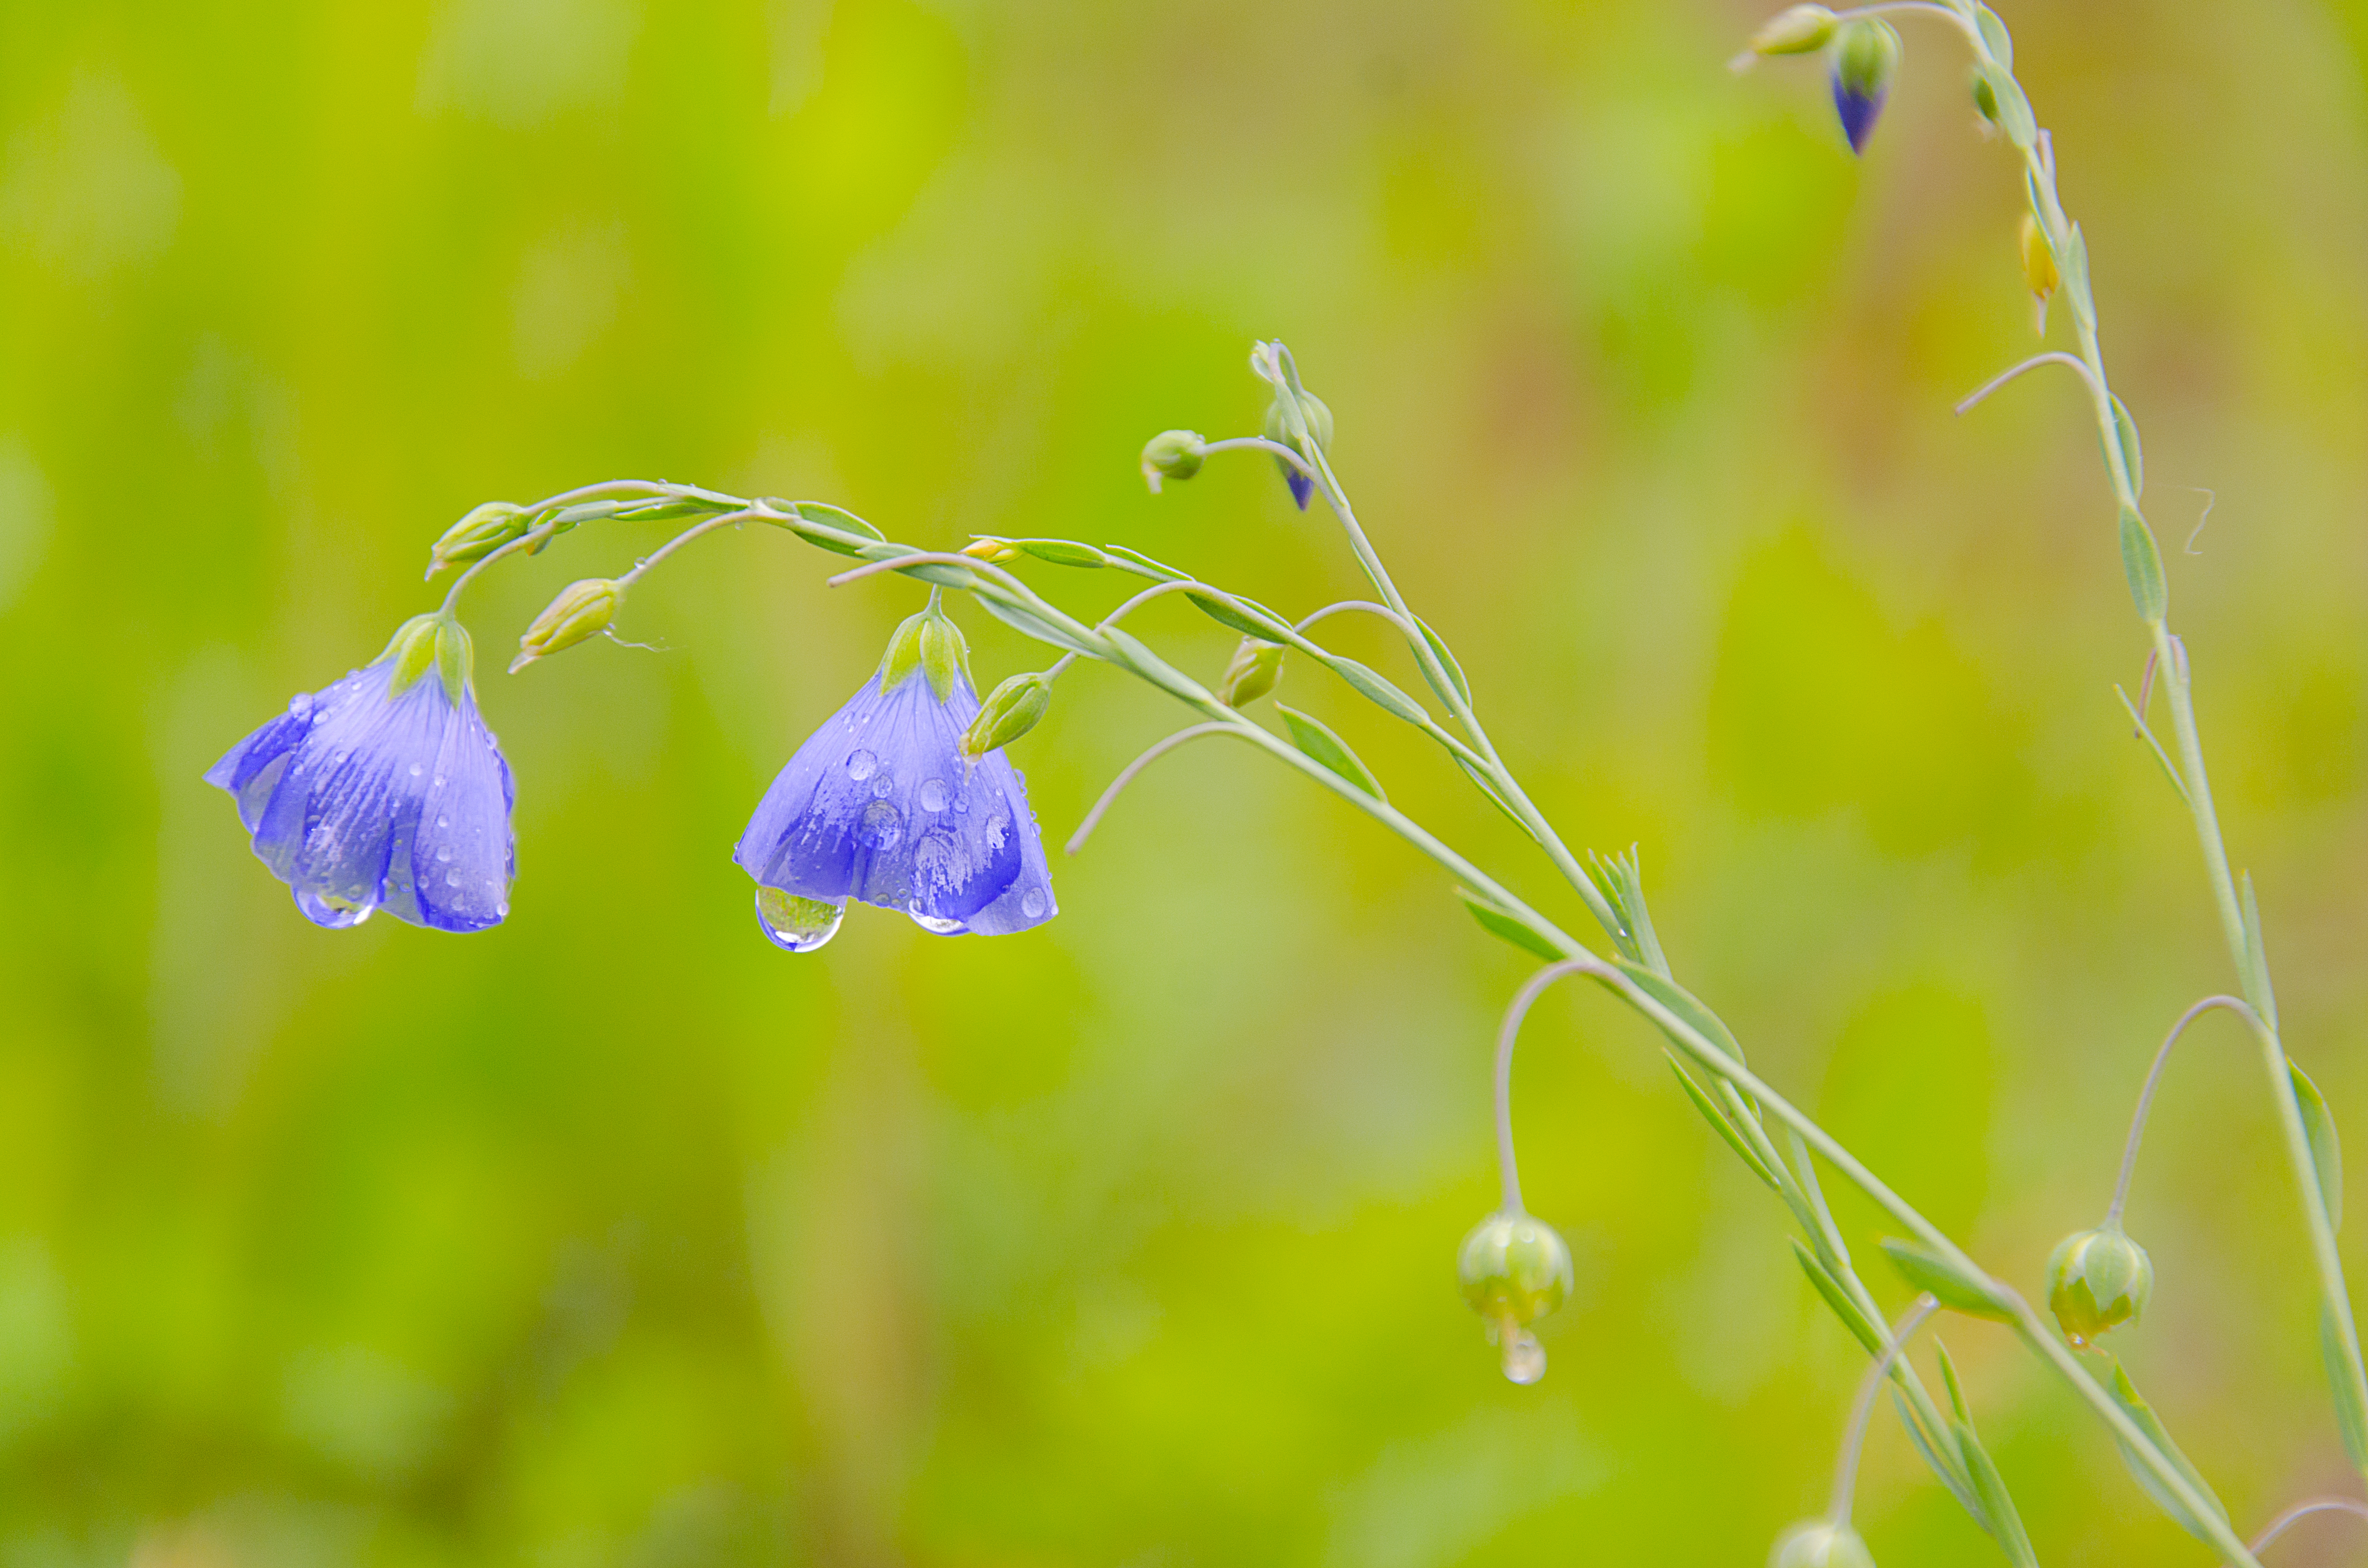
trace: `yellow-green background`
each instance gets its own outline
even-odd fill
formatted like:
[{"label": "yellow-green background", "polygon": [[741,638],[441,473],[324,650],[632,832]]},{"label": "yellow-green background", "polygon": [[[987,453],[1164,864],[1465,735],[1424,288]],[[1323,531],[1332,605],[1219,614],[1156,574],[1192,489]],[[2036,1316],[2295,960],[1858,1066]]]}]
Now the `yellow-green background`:
[{"label": "yellow-green background", "polygon": [[[1454,1243],[1494,1200],[1485,1063],[1497,1013],[1527,966],[1465,920],[1440,873],[1335,801],[1235,746],[1162,762],[1057,876],[1063,917],[1023,937],[942,940],[867,910],[818,958],[766,946],[727,849],[775,767],[867,672],[913,586],[822,587],[835,561],[771,532],[705,540],[649,580],[606,642],[505,677],[508,641],[561,583],[619,570],[661,534],[588,527],[472,596],[483,699],[518,777],[515,912],[491,935],[307,926],[199,772],[292,693],[334,680],[420,608],[427,541],[472,504],[631,474],[841,502],[925,544],[986,530],[1126,542],[1297,612],[1361,588],[1338,535],[1247,457],[1152,499],[1133,463],[1153,431],[1254,429],[1253,336],[1282,335],[1339,418],[1335,460],[1417,604],[1456,645],[1507,753],[1576,843],[1639,845],[1671,957],[1782,1085],[2026,1290],[2058,1235],[2098,1216],[2141,1068],[2172,1015],[2230,977],[2186,820],[2112,699],[2142,657],[2079,389],[2051,370],[1961,421],[1951,402],[2032,346],[2010,153],[1976,137],[1957,44],[1924,20],[1868,158],[1843,153],[1815,67],[1723,71],[1759,14],[1743,3],[447,0],[434,5],[14,5],[0,22],[0,1564],[1090,1564],[1755,1562],[1782,1525],[1819,1506],[1860,1356],[1793,1271],[1779,1210],[1690,1113],[1640,1025],[1577,990],[1539,1010],[1517,1081],[1530,1198],[1579,1259],[1541,1388],[1507,1386],[1453,1290]],[[2150,490],[2237,858],[2258,875],[2293,1049],[2362,1128],[2368,690],[2368,121],[2362,6],[2036,0],[2006,8],[2092,253],[2111,355],[2148,440]],[[2171,1074],[2130,1213],[2161,1287],[2124,1353],[2242,1526],[2345,1474],[2322,1391],[2303,1248],[2252,1055],[2211,1022]],[[2203,1561],[2128,1483],[2103,1432],[1995,1329],[1949,1331],[2044,1561]],[[1303,667],[1284,695],[1333,720],[1415,813],[1576,922],[1538,857],[1423,743]],[[1053,837],[1181,710],[1086,667],[1017,754]],[[1997,1562],[1882,1420],[1859,1517],[1887,1563]],[[1136,628],[1190,669],[1219,671],[1232,637],[1171,600]],[[982,685],[1043,655],[966,609]],[[1381,628],[1349,619],[1338,645],[1416,684]],[[1095,611],[1124,584],[1042,567],[1040,585]],[[2287,1559],[2357,1550],[2323,1523]]]}]

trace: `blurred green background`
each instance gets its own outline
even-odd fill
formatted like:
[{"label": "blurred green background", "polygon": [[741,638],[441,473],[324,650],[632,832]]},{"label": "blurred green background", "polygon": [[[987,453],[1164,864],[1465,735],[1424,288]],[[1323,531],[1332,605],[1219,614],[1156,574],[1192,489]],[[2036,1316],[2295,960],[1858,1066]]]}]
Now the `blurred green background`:
[{"label": "blurred green background", "polygon": [[[561,583],[620,569],[663,535],[589,527],[472,596],[483,699],[518,777],[516,913],[486,936],[307,926],[199,773],[294,691],[326,685],[421,608],[427,542],[470,505],[627,474],[839,501],[925,544],[986,530],[1122,541],[1298,612],[1360,588],[1339,537],[1252,457],[1150,498],[1133,460],[1156,429],[1253,430],[1252,337],[1281,335],[1339,418],[1335,460],[1416,603],[1457,646],[1501,744],[1575,843],[1641,849],[1670,954],[1780,1083],[2026,1290],[2059,1234],[2097,1218],[2143,1064],[2176,1011],[2230,979],[2187,822],[2113,700],[2142,658],[2080,391],[2050,371],[1959,421],[1953,399],[2035,345],[2013,253],[2020,176],[1973,125],[1957,44],[1913,17],[1900,88],[1863,164],[1842,152],[1816,68],[1722,69],[1762,13],[1738,0],[1669,3],[447,0],[430,6],[15,4],[0,15],[0,1564],[1081,1564],[1757,1562],[1781,1526],[1820,1506],[1860,1356],[1795,1273],[1778,1209],[1691,1114],[1638,1023],[1575,988],[1536,1014],[1517,1083],[1529,1198],[1579,1256],[1542,1387],[1508,1386],[1453,1288],[1454,1243],[1494,1201],[1486,1064],[1497,1013],[1529,965],[1470,925],[1434,869],[1329,798],[1235,747],[1183,752],[1148,774],[1058,879],[1064,918],[1019,938],[943,940],[871,911],[813,959],[768,947],[727,849],[774,769],[870,668],[913,586],[823,587],[834,560],[772,533],[708,540],[653,577],[609,642],[504,677],[507,642]],[[2121,389],[2136,413],[2232,845],[2260,882],[2291,1044],[2343,1114],[2368,1102],[2361,913],[2367,864],[2368,5],[2030,2],[2005,8],[2089,244]],[[2252,1056],[2208,1023],[2169,1079],[2130,1212],[2162,1286],[2123,1353],[2242,1526],[2345,1474],[2321,1386],[2304,1248]],[[2203,1560],[2128,1483],[2105,1436],[1995,1329],[1948,1332],[2047,1561]],[[1542,861],[1423,742],[1299,668],[1284,695],[1335,722],[1407,807],[1582,930]],[[1088,667],[1017,753],[1053,838],[1180,710]],[[1859,1519],[1885,1562],[1997,1562],[1882,1419]],[[1172,600],[1136,629],[1208,676],[1233,639]],[[1043,655],[966,608],[982,686]],[[2343,1526],[2314,1523],[2279,1550],[2289,1562],[2357,1560]],[[1416,684],[1380,627],[1340,619],[1337,645]],[[1065,604],[1099,611],[1125,584],[1036,568]]]}]

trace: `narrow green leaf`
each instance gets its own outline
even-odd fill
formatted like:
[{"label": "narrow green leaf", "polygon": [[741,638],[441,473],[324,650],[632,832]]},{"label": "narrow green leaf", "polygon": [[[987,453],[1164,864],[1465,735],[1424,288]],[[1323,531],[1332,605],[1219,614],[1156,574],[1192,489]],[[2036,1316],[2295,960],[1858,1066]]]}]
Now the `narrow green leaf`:
[{"label": "narrow green leaf", "polygon": [[1998,107],[1998,124],[2016,148],[2027,150],[2036,142],[2038,131],[2034,116],[2026,95],[2009,69],[1985,60],[1975,64],[1976,76],[1988,89]]},{"label": "narrow green leaf", "polygon": [[1949,1308],[1970,1315],[2000,1320],[2011,1319],[2012,1310],[1993,1281],[1914,1243],[1887,1238],[1880,1244],[1895,1268],[1914,1290],[1930,1293]]},{"label": "narrow green leaf", "polygon": [[1013,539],[1008,541],[1029,556],[1059,565],[1084,568],[1099,568],[1110,564],[1110,558],[1098,547],[1072,540],[1047,539]]},{"label": "narrow green leaf", "polygon": [[1107,659],[1106,652],[1076,636],[1065,629],[1042,618],[1026,607],[1006,601],[990,592],[981,591],[973,594],[974,600],[993,617],[1032,639],[1091,658]]},{"label": "narrow green leaf", "polygon": [[662,497],[646,502],[627,504],[614,515],[620,520],[643,521],[657,521],[713,515],[717,509],[712,506],[690,500]]},{"label": "narrow green leaf", "polygon": [[1470,890],[1457,888],[1457,892],[1473,917],[1485,930],[1513,945],[1547,960],[1559,960],[1569,956],[1516,915]]},{"label": "narrow green leaf", "polygon": [[2057,251],[2057,259],[2066,296],[2082,324],[2093,330],[2096,324],[2095,308],[2090,285],[2089,259],[2083,233],[2076,222],[2071,227],[2066,242]]},{"label": "narrow green leaf", "polygon": [[1467,709],[1471,704],[1471,694],[1468,682],[1456,658],[1441,638],[1417,616],[1415,619],[1432,655],[1444,674],[1452,692],[1441,687],[1427,667],[1423,672],[1426,679],[1444,701],[1461,700]]},{"label": "narrow green leaf", "polygon": [[1843,1267],[1852,1267],[1850,1254],[1830,1210],[1806,1145],[1796,1131],[1787,1131],[1797,1178],[1809,1205],[1820,1241],[1827,1253]]},{"label": "narrow green leaf", "polygon": [[2122,469],[2128,479],[2133,495],[2142,499],[2145,485],[2143,451],[2135,422],[2125,405],[2116,394],[2110,399],[2113,421],[2115,441],[2119,449]]},{"label": "narrow green leaf", "polygon": [[2037,1568],[2037,1560],[2030,1540],[1998,1471],[1969,1424],[1961,1422],[1956,1433],[1957,1445],[1989,1531],[2010,1561],[2020,1568]]},{"label": "narrow green leaf", "polygon": [[1695,1108],[1726,1142],[1751,1172],[1773,1190],[1782,1190],[1776,1176],[1748,1144],[1732,1122],[1686,1071],[1683,1065],[1672,1053],[1669,1057],[1670,1064],[1687,1096]]},{"label": "narrow green leaf", "polygon": [[2362,1368],[2347,1347],[2329,1308],[2321,1310],[2321,1347],[2342,1439],[2354,1468],[2368,1469],[2368,1387],[2364,1387]]},{"label": "narrow green leaf", "polygon": [[1299,749],[1356,788],[1380,800],[1387,799],[1379,784],[1363,764],[1333,731],[1310,716],[1279,703],[1275,707],[1283,717]]},{"label": "narrow green leaf", "polygon": [[1998,64],[2010,70],[2013,62],[2013,47],[2010,35],[2001,18],[1987,5],[1976,5],[1975,9],[1976,23],[1986,50]]},{"label": "narrow green leaf", "polygon": [[1933,1342],[1936,1356],[1955,1418],[1970,1431],[1973,1422],[1968,1403],[1952,1360],[1942,1343],[1934,1335]]},{"label": "narrow green leaf", "polygon": [[[1252,601],[1239,600],[1239,608],[1226,600],[1186,589],[1185,597],[1204,613],[1230,629],[1265,640],[1275,640],[1281,630],[1288,628],[1291,623]],[[1265,616],[1265,620],[1257,619],[1255,616]]]},{"label": "narrow green leaf", "polygon": [[2271,980],[2262,935],[2259,905],[2248,869],[2241,877],[2241,906],[2248,944],[2248,958],[2257,993],[2263,1001],[2263,1017],[2274,1033],[2279,1028],[2276,1001]]},{"label": "narrow green leaf", "polygon": [[1534,839],[1537,834],[1523,821],[1492,781],[1461,756],[1452,753],[1453,759],[1490,801],[1511,822]]},{"label": "narrow green leaf", "polygon": [[2289,1057],[2288,1065],[2312,1157],[2315,1172],[2330,1229],[2340,1229],[2342,1210],[2342,1174],[2340,1141],[2334,1120],[2324,1096],[2311,1079]]},{"label": "narrow green leaf", "polygon": [[1361,694],[1399,719],[1418,723],[1429,719],[1426,710],[1405,692],[1367,666],[1352,659],[1335,656],[1326,662]]},{"label": "narrow green leaf", "polygon": [[1110,554],[1133,565],[1163,580],[1171,581],[1188,580],[1191,574],[1171,567],[1144,553],[1122,545],[1107,546]]},{"label": "narrow green leaf", "polygon": [[1887,1342],[1887,1336],[1849,1296],[1832,1274],[1802,1240],[1791,1238],[1797,1262],[1825,1301],[1870,1354],[1881,1354]]},{"label": "narrow green leaf", "polygon": [[1933,1435],[1927,1432],[1921,1420],[1915,1415],[1905,1396],[1896,1387],[1893,1392],[1895,1403],[1901,1419],[1920,1456],[1977,1526],[1987,1534],[1997,1534],[1971,1487],[1970,1479],[1952,1468],[1940,1451],[1939,1443],[1953,1444],[1953,1438],[1946,1434]]},{"label": "narrow green leaf", "polygon": [[[2109,1388],[2114,1400],[2210,1509],[2223,1528],[2229,1524],[2226,1509],[2208,1484],[2174,1443],[2157,1415],[2138,1392],[2116,1358]],[[2196,1538],[2209,1541],[2212,1537],[2205,1525],[2174,1497],[2126,1442],[2116,1439],[2125,1464],[2155,1504]]]},{"label": "narrow green leaf", "polygon": [[847,532],[883,541],[886,537],[878,528],[852,512],[829,504],[811,501],[795,503],[792,508],[798,516],[807,520],[839,528]]},{"label": "narrow green leaf", "polygon": [[2148,525],[2135,509],[2123,506],[2120,513],[2120,546],[2127,579],[2136,610],[2148,624],[2159,622],[2167,613],[2167,585],[2157,545]]},{"label": "narrow green leaf", "polygon": [[1621,971],[1668,1010],[1738,1063],[1745,1060],[1743,1050],[1731,1031],[1715,1014],[1683,987],[1642,964],[1622,957],[1613,960]]},{"label": "narrow green leaf", "polygon": [[2183,801],[2189,801],[2188,791],[2176,767],[2123,688],[2117,684],[2114,688],[2134,725],[2137,737],[2146,741],[2168,778]]}]

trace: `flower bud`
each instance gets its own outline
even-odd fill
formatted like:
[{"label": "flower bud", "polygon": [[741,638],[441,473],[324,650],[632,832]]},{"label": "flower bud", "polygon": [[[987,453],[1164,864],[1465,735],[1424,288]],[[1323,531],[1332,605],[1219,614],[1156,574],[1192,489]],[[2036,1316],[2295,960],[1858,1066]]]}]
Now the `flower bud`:
[{"label": "flower bud", "polygon": [[493,551],[523,536],[529,527],[530,514],[524,508],[508,502],[488,502],[474,508],[450,528],[431,547],[431,562],[427,574],[429,578],[448,567],[477,561]]},{"label": "flower bud", "polygon": [[1203,460],[1204,437],[1190,430],[1169,430],[1154,437],[1143,449],[1140,467],[1149,490],[1158,494],[1164,479],[1189,480],[1200,472]]},{"label": "flower bud", "polygon": [[564,650],[609,627],[624,596],[621,586],[611,579],[586,579],[569,585],[538,615],[520,639],[520,651],[508,667],[513,674],[543,656]]},{"label": "flower bud", "polygon": [[1971,94],[1976,109],[1987,128],[1997,126],[2001,112],[1995,88],[1986,73],[1976,67],[1971,71]]},{"label": "flower bud", "polygon": [[1779,1538],[1770,1558],[1770,1568],[1874,1568],[1873,1561],[1858,1534],[1847,1524],[1838,1525],[1823,1518],[1796,1524]]},{"label": "flower bud", "polygon": [[2139,1318],[2153,1289],[2153,1267],[2146,1251],[2113,1223],[2104,1227],[2077,1233],[2057,1245],[2049,1261],[2049,1305],[2071,1345],[2083,1348],[2119,1324]]},{"label": "flower bud", "polygon": [[965,757],[973,760],[1014,742],[1034,728],[1049,709],[1052,684],[1042,672],[1027,672],[1008,677],[988,695],[959,743]]},{"label": "flower bud", "polygon": [[1836,108],[1853,153],[1861,153],[1886,100],[1901,58],[1902,43],[1895,28],[1880,18],[1861,17],[1841,24],[1835,34],[1831,85]]},{"label": "flower bud", "polygon": [[381,661],[393,660],[394,667],[390,677],[389,695],[399,695],[432,669],[437,670],[453,701],[458,702],[472,674],[472,649],[467,631],[456,621],[438,612],[413,616],[399,628],[381,655]]},{"label": "flower bud", "polygon": [[1022,552],[1018,547],[1008,540],[993,536],[975,536],[972,543],[964,547],[960,553],[969,557],[991,563],[998,563],[1018,558]]},{"label": "flower bud", "polygon": [[1765,57],[1809,53],[1820,50],[1832,39],[1838,28],[1835,13],[1824,5],[1794,5],[1769,20],[1752,38],[1748,48],[1750,55]]},{"label": "flower bud", "polygon": [[1285,650],[1284,646],[1246,635],[1237,646],[1216,694],[1227,706],[1238,710],[1272,691],[1279,682]]},{"label": "flower bud", "polygon": [[1533,1383],[1544,1374],[1545,1352],[1526,1328],[1561,1304],[1574,1283],[1572,1258],[1565,1242],[1551,1227],[1524,1212],[1500,1210],[1483,1221],[1465,1236],[1459,1250],[1459,1278],[1464,1300],[1486,1323],[1489,1341],[1498,1347],[1504,1374],[1515,1383]]},{"label": "flower bud", "polygon": [[[1328,451],[1334,434],[1333,415],[1326,403],[1303,389],[1294,399],[1317,451]],[[1292,394],[1280,387],[1265,415],[1262,431],[1266,438],[1299,449],[1304,457],[1314,457],[1296,440],[1285,410],[1285,400]],[[1279,456],[1276,460],[1298,508],[1306,510],[1314,492],[1314,481],[1298,466]]]}]

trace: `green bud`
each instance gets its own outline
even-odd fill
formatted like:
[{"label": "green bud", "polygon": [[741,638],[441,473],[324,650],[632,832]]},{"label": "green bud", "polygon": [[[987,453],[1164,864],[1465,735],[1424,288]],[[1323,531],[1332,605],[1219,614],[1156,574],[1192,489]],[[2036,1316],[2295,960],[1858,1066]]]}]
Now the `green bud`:
[{"label": "green bud", "polygon": [[1218,698],[1229,707],[1239,710],[1272,691],[1279,683],[1285,650],[1284,646],[1246,635],[1237,646],[1218,689]]},{"label": "green bud", "polygon": [[998,563],[1018,558],[1022,552],[1018,546],[1004,539],[995,536],[974,536],[973,542],[962,549],[961,554],[990,563]]},{"label": "green bud", "polygon": [[957,676],[968,674],[967,643],[960,631],[940,608],[935,589],[928,607],[899,624],[881,665],[882,689],[893,689],[917,669],[926,674],[940,702],[951,697]]},{"label": "green bud", "polygon": [[2154,1278],[2152,1262],[2144,1249],[2114,1224],[2074,1234],[2057,1246],[2049,1261],[2049,1305],[2071,1345],[2084,1348],[2112,1328],[2139,1318],[2150,1296]]},{"label": "green bud", "polygon": [[507,502],[488,502],[474,508],[450,528],[432,546],[428,577],[450,566],[471,562],[523,536],[529,527],[530,514],[524,508]]},{"label": "green bud", "polygon": [[520,651],[508,667],[512,674],[541,658],[571,646],[609,627],[625,595],[620,584],[609,579],[586,579],[569,585],[536,617],[520,639]]},{"label": "green bud", "polygon": [[1804,1521],[1787,1530],[1778,1540],[1770,1558],[1770,1568],[1875,1568],[1871,1555],[1858,1534],[1847,1524],[1837,1525],[1827,1519]]},{"label": "green bud", "polygon": [[1795,5],[1770,19],[1752,39],[1748,47],[1752,55],[1765,57],[1810,53],[1824,48],[1834,35],[1838,24],[1835,13],[1823,5]]},{"label": "green bud", "polygon": [[1008,677],[991,692],[962,738],[960,746],[966,757],[975,759],[1016,741],[1036,726],[1049,708],[1052,684],[1042,672],[1028,672]]},{"label": "green bud", "polygon": [[1859,97],[1879,100],[1885,97],[1896,74],[1903,50],[1898,32],[1889,24],[1878,18],[1858,18],[1838,29],[1834,70],[1840,89]]},{"label": "green bud", "polygon": [[1971,73],[1971,93],[1977,112],[1987,124],[1993,126],[1998,124],[2001,111],[1995,88],[1986,73],[1975,66]]},{"label": "green bud", "polygon": [[399,695],[433,668],[437,670],[452,701],[458,702],[472,674],[472,648],[466,631],[457,622],[436,612],[414,617],[400,626],[378,661],[393,660],[394,666],[390,682],[390,695]]},{"label": "green bud", "polygon": [[1464,1300],[1486,1323],[1489,1341],[1498,1347],[1504,1374],[1515,1383],[1533,1383],[1544,1374],[1545,1354],[1526,1326],[1549,1313],[1565,1300],[1574,1282],[1573,1262],[1566,1244],[1552,1228],[1525,1212],[1500,1210],[1483,1221],[1465,1236],[1459,1250],[1459,1278]]},{"label": "green bud", "polygon": [[1201,449],[1206,441],[1198,433],[1187,430],[1169,430],[1154,437],[1144,448],[1141,458],[1141,470],[1151,493],[1159,494],[1164,479],[1190,480],[1200,471],[1203,459]]}]

